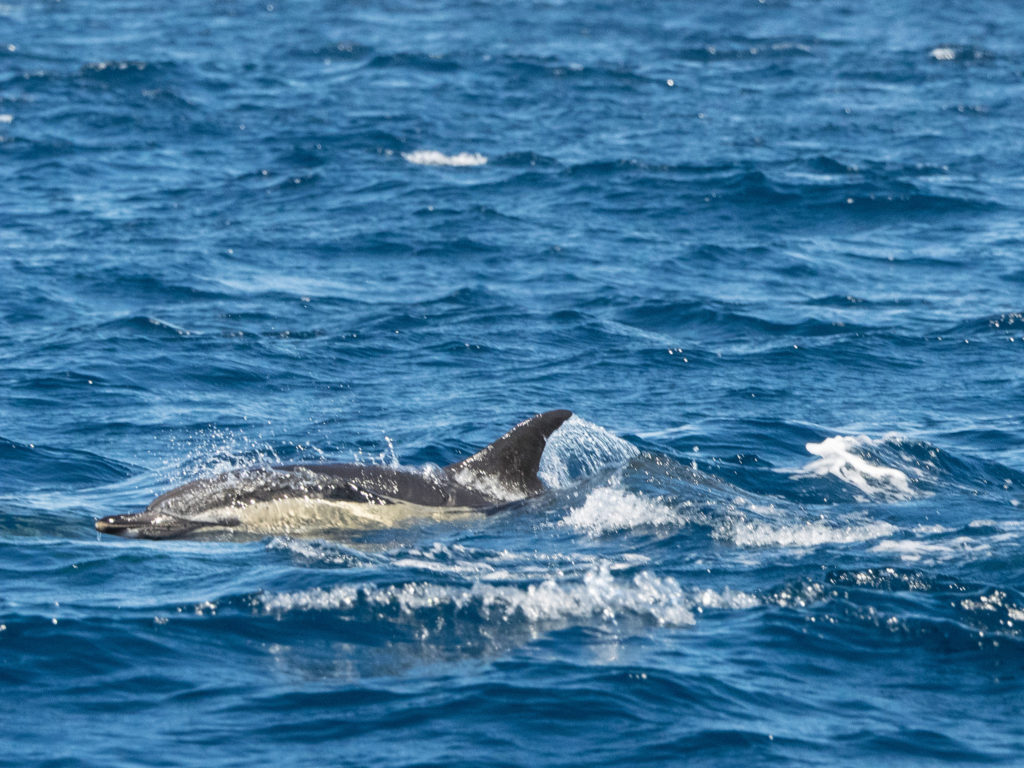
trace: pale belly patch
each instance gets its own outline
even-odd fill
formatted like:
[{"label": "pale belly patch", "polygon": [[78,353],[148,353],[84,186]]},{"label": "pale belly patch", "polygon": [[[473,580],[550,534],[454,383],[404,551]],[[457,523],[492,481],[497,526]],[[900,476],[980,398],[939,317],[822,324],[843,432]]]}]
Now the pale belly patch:
[{"label": "pale belly patch", "polygon": [[307,498],[281,498],[237,507],[223,507],[207,510],[193,519],[198,522],[208,523],[208,530],[218,529],[256,536],[314,536],[332,533],[354,532],[394,528],[416,519],[440,521],[472,517],[480,513],[467,508],[441,508],[399,502],[391,504],[374,504]]}]

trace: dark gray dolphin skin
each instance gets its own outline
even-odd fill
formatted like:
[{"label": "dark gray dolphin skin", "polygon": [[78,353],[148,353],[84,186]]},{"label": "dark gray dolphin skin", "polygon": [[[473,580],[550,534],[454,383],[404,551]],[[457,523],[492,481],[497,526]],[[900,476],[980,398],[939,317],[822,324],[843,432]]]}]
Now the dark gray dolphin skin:
[{"label": "dark gray dolphin skin", "polygon": [[568,410],[555,410],[532,416],[471,457],[439,469],[420,470],[371,465],[338,464],[277,466],[266,468],[237,470],[190,482],[155,498],[142,513],[111,516],[94,520],[99,532],[133,538],[156,539],[199,537],[215,529],[230,534],[231,528],[246,529],[245,510],[261,503],[286,500],[341,502],[350,505],[404,505],[419,508],[490,512],[506,504],[541,493],[544,489],[536,473],[549,436],[573,414]]}]

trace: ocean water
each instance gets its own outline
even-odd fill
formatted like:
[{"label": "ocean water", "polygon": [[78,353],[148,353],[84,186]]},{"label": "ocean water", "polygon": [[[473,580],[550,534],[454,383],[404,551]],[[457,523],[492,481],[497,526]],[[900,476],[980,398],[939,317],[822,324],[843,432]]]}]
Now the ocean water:
[{"label": "ocean water", "polygon": [[[728,0],[724,2],[193,0],[5,0],[0,6],[0,764],[14,766],[828,766],[1024,764],[1024,17],[1013,0]],[[334,539],[276,537],[254,542],[132,541],[96,534],[93,518],[141,510],[157,493],[228,468],[315,460],[442,465],[469,455],[533,412],[564,407],[578,414],[549,441],[541,471],[549,491],[493,515],[425,521]]]}]

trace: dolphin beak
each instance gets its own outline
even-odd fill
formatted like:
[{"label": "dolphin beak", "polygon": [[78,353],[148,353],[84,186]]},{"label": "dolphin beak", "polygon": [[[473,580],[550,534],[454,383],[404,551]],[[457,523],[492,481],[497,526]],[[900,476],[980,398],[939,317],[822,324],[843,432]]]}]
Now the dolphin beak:
[{"label": "dolphin beak", "polygon": [[96,519],[94,523],[96,530],[102,533],[130,537],[137,537],[137,529],[126,523],[124,519],[128,516],[122,515],[120,516],[112,516]]},{"label": "dolphin beak", "polygon": [[95,528],[101,533],[110,534],[128,538],[147,539],[165,539],[186,537],[195,530],[211,527],[232,527],[240,524],[238,518],[224,518],[215,522],[211,521],[189,519],[147,510],[141,513],[110,516],[99,518],[94,521]]}]

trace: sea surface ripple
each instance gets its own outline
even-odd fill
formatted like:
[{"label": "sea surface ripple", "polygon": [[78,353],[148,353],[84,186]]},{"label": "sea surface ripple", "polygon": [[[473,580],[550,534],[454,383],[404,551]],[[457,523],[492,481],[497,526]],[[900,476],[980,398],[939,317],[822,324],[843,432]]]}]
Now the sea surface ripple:
[{"label": "sea surface ripple", "polygon": [[[1012,1],[744,0],[684,3],[247,0],[5,0],[0,18],[0,766],[26,766],[727,766],[1021,765],[1024,745],[1024,15]],[[243,543],[128,541],[96,534],[93,518],[136,511],[172,486],[225,469],[288,462],[451,463],[489,443],[525,416],[562,406],[578,414],[551,438],[541,471],[550,491],[490,517],[421,522],[341,540],[278,537]]]}]

